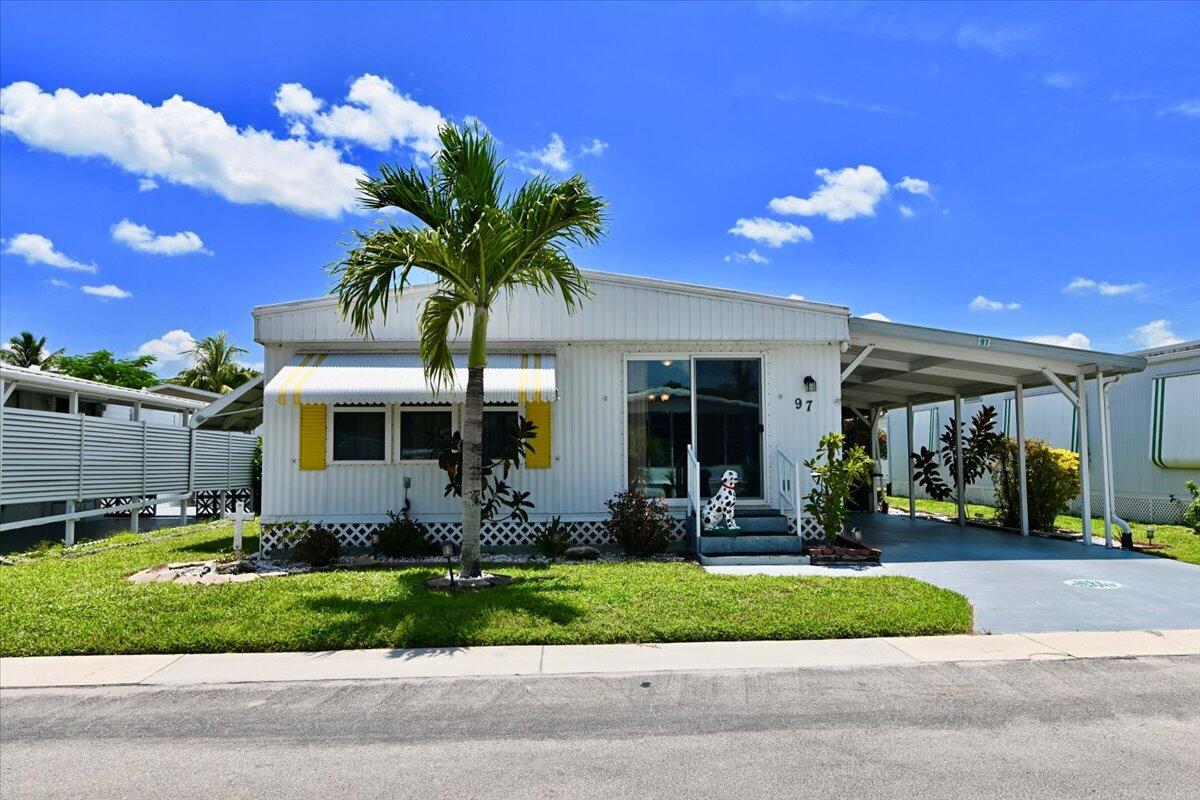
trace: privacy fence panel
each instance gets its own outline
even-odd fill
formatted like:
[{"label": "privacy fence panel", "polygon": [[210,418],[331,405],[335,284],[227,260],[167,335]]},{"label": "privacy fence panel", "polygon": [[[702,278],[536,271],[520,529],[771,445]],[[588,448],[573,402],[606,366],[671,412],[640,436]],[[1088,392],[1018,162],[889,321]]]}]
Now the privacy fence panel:
[{"label": "privacy fence panel", "polygon": [[0,504],[185,493],[191,490],[237,489],[251,486],[255,436],[235,432],[196,431],[186,428],[157,427],[142,421],[126,421],[11,408],[3,410],[0,446]]}]

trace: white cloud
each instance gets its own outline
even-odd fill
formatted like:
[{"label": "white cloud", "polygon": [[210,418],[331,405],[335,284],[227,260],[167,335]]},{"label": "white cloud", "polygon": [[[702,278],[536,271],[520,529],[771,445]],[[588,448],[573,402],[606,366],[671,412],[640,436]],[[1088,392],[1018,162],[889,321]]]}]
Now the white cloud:
[{"label": "white cloud", "polygon": [[870,312],[861,316],[862,319],[890,322],[892,321],[889,317],[879,312]]},{"label": "white cloud", "polygon": [[1074,88],[1080,84],[1081,80],[1079,76],[1073,73],[1061,71],[1045,74],[1042,78],[1042,83],[1047,86],[1065,91]]},{"label": "white cloud", "polygon": [[912,219],[915,215],[915,211],[910,207],[906,205],[901,204],[899,207],[899,212],[902,217]]},{"label": "white cloud", "polygon": [[811,230],[805,226],[796,225],[792,223],[779,221],[767,218],[758,217],[754,218],[739,218],[735,224],[728,232],[740,236],[747,238],[773,248],[802,240],[811,241],[813,237]]},{"label": "white cloud", "polygon": [[969,309],[977,311],[991,311],[1016,310],[1020,308],[1020,303],[1014,302],[1003,302],[990,299],[982,295],[977,295],[969,304]]},{"label": "white cloud", "polygon": [[579,156],[601,156],[609,147],[608,143],[597,138],[593,138],[590,144],[586,144],[580,147],[579,152]]},{"label": "white cloud", "polygon": [[888,193],[888,184],[878,169],[867,164],[834,171],[823,168],[815,171],[824,183],[806,199],[793,196],[771,199],[769,209],[775,213],[805,216],[823,216],[832,221],[842,221],[861,216],[874,216],[876,203]]},{"label": "white cloud", "polygon": [[158,188],[158,183],[151,178],[141,178],[138,182],[138,192],[145,192],[152,191]]},{"label": "white cloud", "polygon": [[1192,117],[1200,117],[1200,99],[1186,99],[1164,109],[1160,114],[1177,114]]},{"label": "white cloud", "polygon": [[351,142],[382,151],[397,146],[406,147],[430,157],[440,149],[438,130],[446,121],[441,112],[431,106],[423,105],[397,90],[390,81],[372,74],[363,74],[352,83],[346,97],[347,105],[332,105],[327,111],[322,111],[325,102],[299,83],[283,83],[276,92],[274,104],[281,115],[292,123],[293,136],[299,132],[294,123],[301,122],[314,134],[325,139]]},{"label": "white cloud", "polygon": [[1115,284],[1104,282],[1100,282],[1084,277],[1076,277],[1068,285],[1063,288],[1063,292],[1076,293],[1082,293],[1095,292],[1103,296],[1117,296],[1132,293],[1144,288],[1145,284],[1141,282],[1122,284]]},{"label": "white cloud", "polygon": [[137,224],[127,219],[123,219],[112,227],[113,240],[140,252],[171,256],[195,253],[212,254],[206,250],[200,237],[193,231],[184,231],[168,235],[159,235],[147,226]]},{"label": "white cloud", "polygon": [[47,283],[52,286],[59,288],[71,288],[71,284],[67,282],[57,278],[51,278],[48,279]]},{"label": "white cloud", "polygon": [[528,172],[540,172],[539,167],[531,166],[528,162],[534,162],[542,167],[548,168],[560,172],[564,172],[571,169],[573,163],[567,155],[564,141],[559,134],[552,132],[549,143],[543,149],[528,151],[518,151],[518,166]]},{"label": "white cloud", "polygon": [[1052,334],[1041,335],[1026,337],[1025,341],[1043,344],[1080,349],[1091,349],[1091,345],[1089,337],[1082,333],[1078,332],[1074,332],[1065,336]]},{"label": "white cloud", "polygon": [[805,300],[804,296],[798,294],[792,293],[787,296],[787,298],[792,300],[801,301]]},{"label": "white cloud", "polygon": [[23,257],[28,264],[43,264],[62,269],[94,273],[98,270],[97,265],[80,262],[54,249],[52,240],[38,234],[20,233],[8,240],[4,252]]},{"label": "white cloud", "polygon": [[751,249],[748,253],[734,252],[724,257],[725,263],[745,263],[747,262],[761,265],[770,263],[770,259],[759,254],[756,249]]},{"label": "white cloud", "polygon": [[31,146],[70,156],[105,158],[132,174],[211,191],[234,203],[271,204],[300,214],[333,217],[354,207],[361,168],[343,161],[341,152],[328,143],[277,138],[269,132],[233,126],[218,112],[174,95],[155,107],[130,94],[90,94],[82,96],[67,88],[47,93],[31,82],[15,82],[0,90],[0,128]]},{"label": "white cloud", "polygon": [[1144,348],[1152,348],[1168,346],[1183,343],[1183,339],[1170,330],[1170,322],[1165,319],[1159,319],[1138,327],[1130,333],[1130,337]]},{"label": "white cloud", "polygon": [[132,297],[132,293],[125,290],[113,284],[106,284],[98,286],[92,286],[86,285],[81,287],[81,291],[87,294],[103,299],[124,299]]},{"label": "white cloud", "polygon": [[923,196],[932,199],[931,185],[926,180],[905,176],[901,181],[897,182],[894,186],[911,194]]},{"label": "white cloud", "polygon": [[182,329],[174,329],[157,338],[145,342],[139,346],[134,355],[153,355],[157,360],[157,369],[163,373],[176,373],[186,367],[191,357],[183,352],[195,348],[196,341],[191,333]]}]

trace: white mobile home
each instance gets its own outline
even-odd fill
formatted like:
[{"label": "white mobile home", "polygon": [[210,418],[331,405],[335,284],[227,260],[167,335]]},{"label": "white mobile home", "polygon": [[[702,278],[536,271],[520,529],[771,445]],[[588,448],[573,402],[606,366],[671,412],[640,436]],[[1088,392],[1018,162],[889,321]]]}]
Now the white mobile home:
[{"label": "white mobile home", "polygon": [[[532,522],[560,515],[580,542],[599,542],[605,502],[631,482],[662,498],[678,513],[680,535],[700,498],[711,495],[726,468],[739,472],[739,506],[779,515],[784,531],[816,534],[797,507],[810,486],[799,462],[812,455],[822,434],[843,429],[844,417],[880,422],[885,409],[977,387],[1049,383],[1046,372],[1070,376],[1141,369],[1142,360],[1097,354],[854,319],[846,307],[588,271],[593,297],[571,314],[554,298],[515,292],[492,310],[485,388],[485,452],[503,446],[498,434],[518,413],[538,423],[534,455],[511,481],[536,503]],[[459,503],[443,493],[447,478],[434,460],[432,433],[458,427],[466,369],[454,389],[432,392],[416,355],[418,312],[428,289],[408,289],[365,339],[343,320],[332,297],[255,308],[255,337],[265,348],[264,382],[226,400],[254,408],[253,393],[262,392],[264,451],[262,548],[272,550],[280,533],[304,519],[330,526],[350,545],[366,546],[375,527],[406,506],[443,541],[458,537]],[[485,546],[527,543],[529,526],[498,520],[484,525]]]}]

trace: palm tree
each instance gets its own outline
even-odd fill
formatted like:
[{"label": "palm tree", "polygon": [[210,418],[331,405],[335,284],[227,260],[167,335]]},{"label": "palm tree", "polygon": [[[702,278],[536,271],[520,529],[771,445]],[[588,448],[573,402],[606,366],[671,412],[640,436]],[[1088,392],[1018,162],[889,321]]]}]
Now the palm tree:
[{"label": "palm tree", "polygon": [[227,331],[221,331],[214,335],[202,338],[190,349],[181,352],[191,356],[191,365],[169,382],[224,394],[257,376],[258,372],[237,362],[237,355],[248,354],[247,350],[230,343]]},{"label": "palm tree", "polygon": [[422,225],[404,228],[394,226],[365,233],[355,231],[356,243],[333,268],[340,311],[361,335],[368,334],[376,313],[386,318],[390,300],[408,289],[414,267],[433,274],[436,287],[422,305],[418,322],[420,353],[431,388],[452,386],[454,371],[451,343],[469,319],[471,332],[462,438],[462,528],[461,573],[467,577],[479,576],[483,400],[489,315],[499,295],[521,287],[558,297],[571,309],[590,294],[584,276],[566,253],[567,246],[596,243],[602,234],[604,204],[580,174],[561,182],[541,177],[532,178],[513,193],[503,196],[504,170],[492,137],[478,127],[446,125],[438,131],[442,149],[434,158],[428,177],[416,168],[381,167],[379,176],[359,181],[360,203],[367,209],[399,208],[413,215]]},{"label": "palm tree", "polygon": [[50,368],[56,357],[64,353],[65,349],[61,348],[51,353],[46,352],[46,337],[36,338],[32,332],[26,330],[9,338],[7,347],[0,349],[0,359],[15,366]]}]

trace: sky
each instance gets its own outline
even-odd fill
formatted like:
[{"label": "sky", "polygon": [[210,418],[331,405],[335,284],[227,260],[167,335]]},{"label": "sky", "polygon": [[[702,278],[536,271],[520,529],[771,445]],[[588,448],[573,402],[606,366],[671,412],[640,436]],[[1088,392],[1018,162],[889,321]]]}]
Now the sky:
[{"label": "sky", "polygon": [[175,374],[194,339],[225,329],[261,363],[261,349],[253,343],[252,306],[317,297],[332,286],[327,272],[352,234],[380,222],[355,205],[355,180],[383,164],[428,164],[440,123],[478,120],[497,138],[513,186],[534,173],[559,178],[582,172],[610,205],[603,243],[573,254],[582,267],[836,303],[900,322],[1122,352],[1200,337],[1200,4],[874,4],[870,3],[608,4],[72,4],[3,2],[0,25],[0,339],[27,328],[74,353],[103,348],[125,355],[155,353],[163,375]]}]

